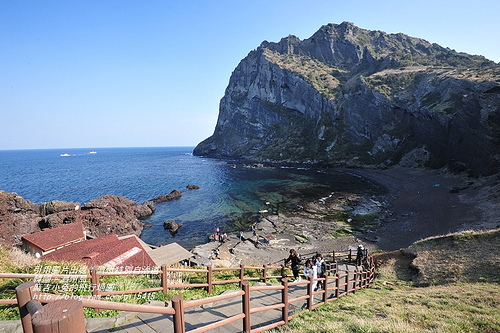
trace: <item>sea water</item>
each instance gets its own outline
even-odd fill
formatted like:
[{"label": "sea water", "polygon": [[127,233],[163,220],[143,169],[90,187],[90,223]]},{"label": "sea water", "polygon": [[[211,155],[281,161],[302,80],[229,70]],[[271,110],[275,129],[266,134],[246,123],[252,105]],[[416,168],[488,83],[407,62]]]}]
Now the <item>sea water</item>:
[{"label": "sea water", "polygon": [[[374,185],[350,174],[333,172],[323,173],[312,170],[292,168],[254,168],[229,161],[192,156],[193,147],[156,147],[148,148],[53,149],[41,150],[12,150],[0,151],[0,190],[16,193],[26,199],[39,204],[53,200],[70,201],[83,203],[100,196],[108,194],[126,197],[139,203],[167,194],[176,188],[182,191],[182,197],[172,201],[156,204],[156,212],[142,222],[152,226],[144,230],[140,238],[154,246],[176,242],[189,249],[207,241],[208,237],[217,227],[231,236],[249,228],[259,215],[259,211],[266,210],[271,214],[275,213],[280,205],[290,207],[314,200],[335,191],[357,192],[378,191]],[[184,224],[175,236],[163,229],[163,222],[169,220]],[[195,190],[186,190],[188,184],[200,186]]]}]

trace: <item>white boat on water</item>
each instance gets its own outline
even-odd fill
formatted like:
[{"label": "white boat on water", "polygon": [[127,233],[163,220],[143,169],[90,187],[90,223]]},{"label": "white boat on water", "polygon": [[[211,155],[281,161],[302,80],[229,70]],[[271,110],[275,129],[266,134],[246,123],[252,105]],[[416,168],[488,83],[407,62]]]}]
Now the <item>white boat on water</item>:
[{"label": "white boat on water", "polygon": [[89,154],[97,154],[97,151],[90,151]]},{"label": "white boat on water", "polygon": [[70,154],[64,153],[65,154],[60,154],[60,156],[65,157],[70,156]]}]

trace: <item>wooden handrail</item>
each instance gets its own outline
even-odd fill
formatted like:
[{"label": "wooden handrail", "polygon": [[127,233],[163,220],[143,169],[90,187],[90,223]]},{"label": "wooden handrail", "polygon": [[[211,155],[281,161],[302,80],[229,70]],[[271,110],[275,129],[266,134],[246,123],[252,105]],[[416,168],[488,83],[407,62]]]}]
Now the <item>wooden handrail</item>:
[{"label": "wooden handrail", "polygon": [[[0,278],[28,278],[44,276],[50,276],[54,278],[90,278],[92,285],[99,286],[99,277],[117,275],[161,275],[162,287],[147,288],[134,290],[100,292],[97,287],[92,296],[74,296],[47,294],[31,291],[23,302],[25,310],[30,297],[45,303],[50,303],[68,298],[82,302],[83,306],[98,309],[103,309],[149,313],[156,313],[174,315],[174,333],[185,333],[184,310],[186,309],[241,296],[244,312],[223,320],[189,331],[193,332],[203,332],[224,326],[235,321],[243,319],[245,332],[259,332],[279,326],[287,323],[289,319],[295,317],[298,313],[288,314],[289,304],[303,300],[307,300],[307,308],[299,313],[309,310],[348,294],[369,286],[374,278],[374,263],[371,257],[366,258],[367,270],[339,273],[337,263],[331,263],[326,277],[293,282],[289,282],[284,277],[281,285],[267,285],[250,287],[248,281],[268,279],[272,277],[266,275],[269,270],[278,269],[282,270],[282,275],[273,277],[283,277],[283,271],[283,266],[269,266],[257,267],[241,265],[237,268],[213,268],[199,269],[169,268],[164,265],[160,271],[99,272],[93,269],[90,275],[48,274],[26,274],[0,273]],[[179,272],[207,274],[208,283],[178,284],[169,284],[167,288],[207,287],[214,284],[241,283],[242,289],[231,294],[214,296],[198,300],[183,301],[181,296],[175,296],[172,302],[173,308],[104,301],[99,300],[101,296],[115,295],[129,293],[142,293],[166,290],[166,275],[170,272]],[[282,302],[274,304],[256,307],[251,309],[249,303],[251,291],[268,291],[270,290],[281,290],[282,296]],[[266,326],[251,329],[250,322],[250,314],[281,308],[283,319]],[[240,279],[221,280],[213,281],[211,273],[219,271],[231,271],[240,271]],[[307,285],[307,295],[292,298],[288,297],[289,286]],[[264,272],[261,277],[245,277],[244,272],[251,269]],[[314,291],[312,287],[314,281],[324,281],[324,290]],[[321,301],[314,303],[312,298],[317,295],[322,295]],[[14,300],[5,300],[0,300],[0,304],[12,304]],[[31,281],[29,291],[36,285]],[[24,320],[29,317],[29,312],[25,312]],[[327,293],[336,295],[328,299]],[[336,273],[330,276],[331,271]]]},{"label": "wooden handrail", "polygon": [[21,273],[0,273],[0,278],[14,278],[25,279],[42,277],[46,277],[50,276],[52,278],[61,279],[65,278],[78,279],[87,279],[91,278],[91,275],[81,275],[59,274],[43,274]]},{"label": "wooden handrail", "polygon": [[241,296],[245,293],[242,291],[237,291],[235,292],[230,294],[214,296],[197,300],[184,301],[184,308],[189,308],[203,305],[232,298],[239,296]]},{"label": "wooden handrail", "polygon": [[222,327],[226,325],[241,319],[245,318],[245,314],[241,314],[235,315],[221,320],[214,323],[209,324],[199,328],[188,331],[188,332],[192,333],[205,332],[218,328]]}]

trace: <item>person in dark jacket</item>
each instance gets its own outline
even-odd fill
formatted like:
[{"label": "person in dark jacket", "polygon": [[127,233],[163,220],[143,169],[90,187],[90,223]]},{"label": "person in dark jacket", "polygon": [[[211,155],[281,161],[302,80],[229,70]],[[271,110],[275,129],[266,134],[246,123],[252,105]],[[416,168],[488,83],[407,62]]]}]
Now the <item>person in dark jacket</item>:
[{"label": "person in dark jacket", "polygon": [[364,250],[363,245],[360,244],[357,249],[356,260],[356,265],[360,266],[363,258],[364,256]]},{"label": "person in dark jacket", "polygon": [[289,257],[285,260],[285,265],[287,265],[289,261],[290,263],[291,261],[291,266],[294,278],[294,281],[300,281],[300,275],[299,277],[301,259],[299,254],[293,249],[292,250],[291,248]]}]

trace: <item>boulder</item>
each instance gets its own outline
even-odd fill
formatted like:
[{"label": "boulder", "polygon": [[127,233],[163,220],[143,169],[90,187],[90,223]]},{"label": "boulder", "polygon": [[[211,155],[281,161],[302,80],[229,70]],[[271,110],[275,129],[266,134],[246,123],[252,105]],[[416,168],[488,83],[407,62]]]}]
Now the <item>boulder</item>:
[{"label": "boulder", "polygon": [[142,219],[152,215],[155,212],[156,208],[153,202],[151,201],[146,201],[142,204],[134,206],[134,212],[135,216],[139,219]]},{"label": "boulder", "polygon": [[199,186],[190,184],[189,183],[186,187],[186,189],[191,190],[195,189],[199,189]]},{"label": "boulder", "polygon": [[152,201],[155,203],[159,203],[167,201],[169,201],[180,198],[182,195],[181,191],[180,191],[176,189],[172,191],[167,195],[163,195],[151,200]]},{"label": "boulder", "polygon": [[43,202],[40,206],[40,215],[43,217],[48,215],[57,213],[65,211],[75,211],[80,209],[81,207],[80,203],[60,201],[61,200],[52,200],[54,201],[47,202]]},{"label": "boulder", "polygon": [[184,224],[180,223],[177,223],[173,220],[169,220],[171,221],[165,221],[163,227],[164,225],[164,229],[168,231],[173,235],[175,235],[178,231],[178,229]]}]

